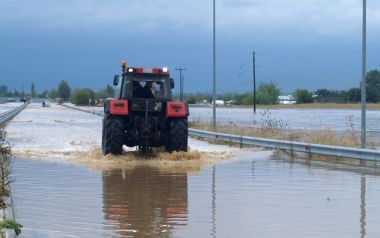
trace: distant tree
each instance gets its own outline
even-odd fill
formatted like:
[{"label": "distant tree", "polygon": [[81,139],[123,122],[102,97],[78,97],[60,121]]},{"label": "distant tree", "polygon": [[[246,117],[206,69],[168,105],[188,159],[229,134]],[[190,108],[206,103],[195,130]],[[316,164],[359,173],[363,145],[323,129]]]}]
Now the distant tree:
[{"label": "distant tree", "polygon": [[115,91],[113,87],[108,84],[107,85],[106,90],[107,93],[110,97],[114,96]]},{"label": "distant tree", "polygon": [[316,101],[319,102],[347,102],[347,91],[343,90],[335,90],[323,89],[319,89],[315,91],[316,97]]},{"label": "distant tree", "polygon": [[40,98],[45,98],[49,97],[49,91],[48,90],[44,90],[44,91],[38,94],[37,92],[36,96]]},{"label": "distant tree", "polygon": [[252,97],[252,92],[248,93],[225,93],[218,95],[218,98],[225,101],[234,101],[234,104],[238,105],[242,105],[244,99],[244,104],[249,105],[251,105],[253,100]]},{"label": "distant tree", "polygon": [[57,91],[58,93],[58,97],[66,101],[67,100],[70,98],[71,93],[71,89],[69,85],[66,81],[63,80],[59,83]]},{"label": "distant tree", "polygon": [[21,93],[16,89],[14,89],[14,91],[13,96],[16,97],[20,97],[21,95]]},{"label": "distant tree", "polygon": [[253,105],[253,94],[252,92],[250,93],[244,93],[242,98],[241,103],[243,105]]},{"label": "distant tree", "polygon": [[352,88],[348,90],[346,94],[347,98],[347,101],[350,102],[357,103],[355,102],[360,102],[361,100],[361,89],[359,88]]},{"label": "distant tree", "polygon": [[76,105],[91,105],[95,104],[95,94],[92,89],[86,88],[79,88],[75,89],[71,96],[71,102]]},{"label": "distant tree", "polygon": [[31,97],[34,98],[36,97],[36,94],[35,85],[32,81],[31,88]]},{"label": "distant tree", "polygon": [[194,96],[192,95],[188,95],[190,96],[186,97],[186,102],[189,104],[195,104],[196,102],[196,100]]},{"label": "distant tree", "polygon": [[0,96],[2,97],[6,97],[8,93],[8,87],[5,85],[0,85]]},{"label": "distant tree", "polygon": [[318,98],[324,98],[331,97],[332,94],[334,94],[330,91],[332,90],[324,89],[318,89],[315,91],[315,95],[316,94]]},{"label": "distant tree", "polygon": [[59,97],[58,91],[55,89],[51,89],[53,90],[48,91],[48,97],[54,99]]},{"label": "distant tree", "polygon": [[233,100],[236,100],[236,104],[238,105],[242,105],[243,103],[244,94],[235,94],[235,99]]},{"label": "distant tree", "polygon": [[112,97],[114,97],[114,90],[109,84],[105,87],[107,88],[101,89],[95,93],[96,100],[97,99],[104,99]]},{"label": "distant tree", "polygon": [[276,84],[272,82],[268,82],[270,83],[260,83],[257,91],[257,95],[256,99],[258,104],[272,105],[278,103],[278,97],[280,94],[280,90]]},{"label": "distant tree", "polygon": [[312,93],[305,89],[296,89],[294,93],[293,92],[293,96],[295,99],[297,104],[305,103],[309,103],[313,102],[313,100]]},{"label": "distant tree", "polygon": [[366,77],[367,93],[367,101],[369,102],[376,103],[380,101],[380,71],[376,69],[368,72]]}]

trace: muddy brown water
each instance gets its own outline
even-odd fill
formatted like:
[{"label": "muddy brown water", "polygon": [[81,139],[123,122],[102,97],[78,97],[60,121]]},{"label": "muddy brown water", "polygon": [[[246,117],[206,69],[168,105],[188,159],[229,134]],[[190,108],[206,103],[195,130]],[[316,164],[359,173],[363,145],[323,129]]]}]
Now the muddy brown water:
[{"label": "muddy brown water", "polygon": [[136,166],[122,170],[95,170],[84,166],[54,161],[32,160],[17,158],[13,164],[15,182],[12,186],[17,221],[24,225],[21,237],[290,237],[380,237],[380,179],[378,170],[364,170],[360,168],[343,165],[338,166],[324,163],[314,165],[290,162],[271,157],[272,152],[257,152],[240,158],[205,167],[196,173],[179,170],[164,170],[146,165]]}]

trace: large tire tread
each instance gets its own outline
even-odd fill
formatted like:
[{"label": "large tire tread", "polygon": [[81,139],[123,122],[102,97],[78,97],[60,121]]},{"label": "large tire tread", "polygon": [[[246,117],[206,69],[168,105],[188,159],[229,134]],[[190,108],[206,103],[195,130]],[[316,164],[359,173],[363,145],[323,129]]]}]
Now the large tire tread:
[{"label": "large tire tread", "polygon": [[168,152],[179,151],[187,151],[188,145],[188,123],[187,118],[174,118],[170,120],[170,125],[168,143],[166,147],[166,151]]},{"label": "large tire tread", "polygon": [[113,154],[115,155],[122,154],[123,150],[123,137],[124,131],[123,126],[123,122],[120,118],[109,116],[103,120],[103,125],[102,146],[103,153],[104,155],[109,154]]}]

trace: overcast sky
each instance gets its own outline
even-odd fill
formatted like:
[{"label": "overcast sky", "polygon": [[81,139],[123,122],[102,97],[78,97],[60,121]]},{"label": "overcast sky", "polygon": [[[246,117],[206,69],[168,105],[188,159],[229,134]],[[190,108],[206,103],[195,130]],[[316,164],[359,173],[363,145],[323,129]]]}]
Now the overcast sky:
[{"label": "overcast sky", "polygon": [[[186,67],[185,78],[185,91],[211,92],[212,72],[212,0],[159,0],[107,0],[0,0],[0,83],[20,90],[22,81],[28,91],[32,82],[36,83],[37,91],[55,87],[60,80],[67,80],[73,88],[82,87],[101,88],[112,81],[113,75],[120,72],[120,62],[124,57],[132,66],[168,66],[178,83],[178,74],[174,67]],[[276,82],[284,94],[290,93],[297,88],[306,88],[311,90],[320,88],[343,89],[359,86],[360,72],[362,0],[216,0],[217,22],[217,92],[248,91],[252,86],[252,50],[257,52],[257,82]],[[380,68],[380,60],[377,56],[380,52],[380,1],[368,0],[368,69]]]}]

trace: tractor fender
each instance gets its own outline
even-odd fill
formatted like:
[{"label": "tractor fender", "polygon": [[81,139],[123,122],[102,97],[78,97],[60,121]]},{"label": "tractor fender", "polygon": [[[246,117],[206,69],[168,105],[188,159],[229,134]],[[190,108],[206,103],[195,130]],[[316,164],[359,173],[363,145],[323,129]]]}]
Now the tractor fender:
[{"label": "tractor fender", "polygon": [[166,116],[169,117],[187,117],[189,114],[189,107],[187,103],[186,102],[176,101],[168,101],[167,103],[166,112]]},{"label": "tractor fender", "polygon": [[123,115],[125,116],[129,114],[128,104],[128,100],[112,99],[107,99],[104,103],[104,113],[110,115]]}]

